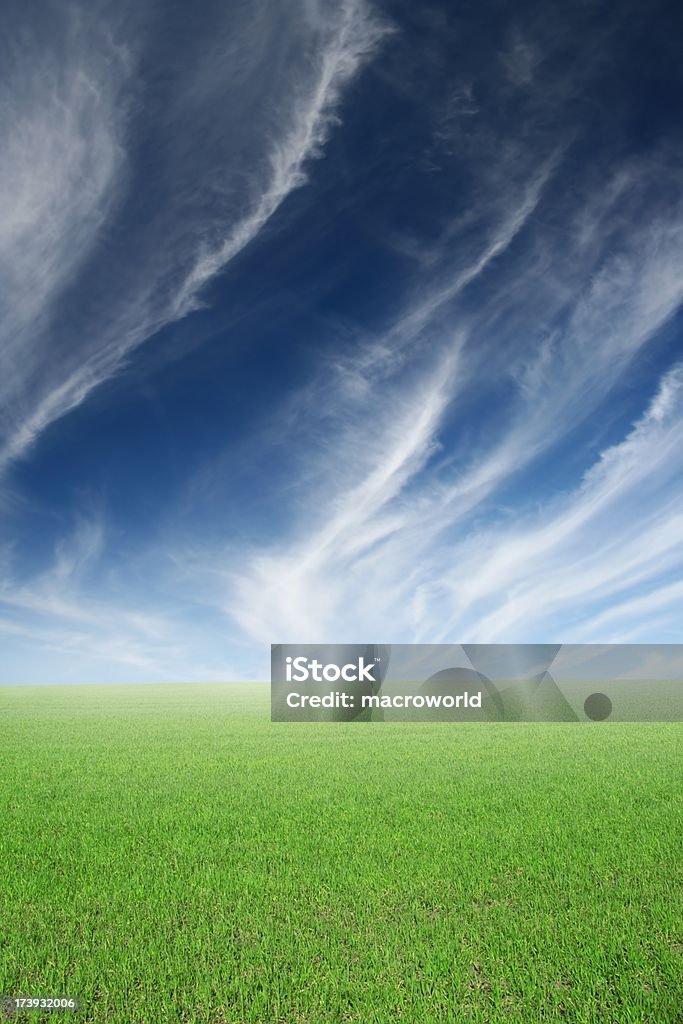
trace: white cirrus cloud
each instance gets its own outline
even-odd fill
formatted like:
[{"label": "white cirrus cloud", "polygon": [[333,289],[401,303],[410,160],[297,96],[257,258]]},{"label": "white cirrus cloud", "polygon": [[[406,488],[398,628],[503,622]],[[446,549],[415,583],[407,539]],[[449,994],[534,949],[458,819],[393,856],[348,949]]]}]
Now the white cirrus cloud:
[{"label": "white cirrus cloud", "polygon": [[[128,39],[124,17],[110,24],[107,11],[75,5],[62,8],[58,28],[48,40],[27,24],[5,46],[5,73],[0,89],[0,104],[8,116],[0,146],[0,273],[7,300],[0,332],[0,472],[29,450],[44,429],[77,406],[123,366],[130,354],[153,334],[198,306],[200,290],[257,235],[289,194],[306,180],[305,162],[318,155],[334,122],[344,89],[387,31],[372,15],[364,0],[345,0],[332,4],[298,0],[281,10],[262,0],[249,7],[224,12],[219,26],[190,21],[183,42],[190,54],[168,92],[157,96],[142,71],[149,30]],[[151,172],[141,163],[140,146],[156,140]],[[210,126],[223,118],[227,122],[219,137]]]}]

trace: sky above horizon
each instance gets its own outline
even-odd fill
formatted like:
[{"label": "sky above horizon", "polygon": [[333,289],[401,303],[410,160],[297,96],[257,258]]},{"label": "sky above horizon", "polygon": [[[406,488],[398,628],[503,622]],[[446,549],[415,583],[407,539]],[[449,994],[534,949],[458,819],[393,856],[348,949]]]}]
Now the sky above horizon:
[{"label": "sky above horizon", "polygon": [[115,682],[267,678],[270,643],[683,643],[683,60],[683,10],[678,3],[452,3],[447,0],[254,0],[193,5],[157,0],[43,0],[36,5],[5,0],[0,48],[0,629],[3,683]]}]

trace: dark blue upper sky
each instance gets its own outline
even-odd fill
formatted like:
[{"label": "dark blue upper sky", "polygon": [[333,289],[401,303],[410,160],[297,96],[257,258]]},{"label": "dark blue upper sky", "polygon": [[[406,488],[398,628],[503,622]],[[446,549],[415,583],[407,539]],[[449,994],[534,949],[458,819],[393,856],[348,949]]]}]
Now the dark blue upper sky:
[{"label": "dark blue upper sky", "polygon": [[675,3],[460,4],[437,0],[271,0],[193,5],[159,1],[7,2],[0,39],[0,290],[0,632],[4,653],[1,683],[232,678],[265,675],[270,641],[681,642],[683,545],[683,175],[683,11]]}]

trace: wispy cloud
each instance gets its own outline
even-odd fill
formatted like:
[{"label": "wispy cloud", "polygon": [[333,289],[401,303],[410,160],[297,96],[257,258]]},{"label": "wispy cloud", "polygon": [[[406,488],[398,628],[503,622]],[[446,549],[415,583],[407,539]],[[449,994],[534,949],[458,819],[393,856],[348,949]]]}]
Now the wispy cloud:
[{"label": "wispy cloud", "polygon": [[[98,300],[89,297],[82,316],[74,316],[65,304],[87,256],[117,230],[115,216],[130,217],[129,179],[136,173],[137,91],[143,87],[137,40],[128,41],[121,25],[108,25],[96,9],[64,8],[60,30],[52,40],[31,37],[30,25],[8,57],[1,104],[10,114],[0,150],[0,270],[8,300],[0,342],[3,371],[0,472],[26,452],[49,425],[82,403],[94,389],[118,371],[134,349],[163,327],[196,308],[202,288],[256,236],[290,192],[305,181],[305,162],[319,154],[334,118],[344,88],[387,30],[371,16],[363,0],[347,0],[333,7],[303,0],[288,6],[286,17],[264,18],[260,3],[246,16],[237,11],[222,27],[233,48],[243,46],[242,68],[226,62],[205,97],[202,118],[218,117],[227,104],[239,110],[254,89],[260,96],[255,121],[234,119],[241,136],[212,154],[213,159],[230,158],[229,182],[242,182],[239,189],[219,181],[219,168],[203,168],[208,182],[185,180],[197,171],[186,158],[163,168],[164,206],[149,215],[149,223],[111,247],[106,269],[98,274],[96,257],[81,285],[93,290]],[[186,94],[204,87],[190,74],[168,100],[178,106],[163,111],[170,140],[160,140],[174,158],[175,135],[196,136],[203,123],[187,105]],[[212,220],[199,213],[214,192],[216,201]],[[236,166],[233,153],[241,148],[253,157]],[[254,32],[268,33],[254,47]],[[244,67],[244,53],[255,54]]]},{"label": "wispy cloud", "polygon": [[[680,567],[683,518],[679,511],[681,477],[678,454],[683,440],[683,374],[679,366],[665,376],[649,408],[624,441],[604,451],[573,494],[563,496],[559,512],[551,508],[548,514],[518,525],[515,531],[470,538],[468,553],[461,548],[452,553],[467,574],[467,585],[453,603],[459,619],[466,622],[476,638],[508,636],[523,626],[527,630],[540,629],[549,619],[578,635],[595,630],[593,603],[612,599],[645,582],[653,581]],[[493,610],[485,610],[487,600],[493,603]],[[618,618],[618,601],[612,607]]]},{"label": "wispy cloud", "polygon": [[[306,182],[307,162],[320,156],[346,87],[388,30],[361,0],[341,0],[336,4],[299,0],[277,11],[261,1],[206,22],[168,19],[164,32],[151,32],[150,9],[123,12],[75,3],[52,11],[53,21],[27,20],[1,44],[4,72],[0,93],[4,129],[0,147],[0,276],[4,300],[0,345],[0,475],[27,454],[49,426],[77,407],[124,366],[132,352],[163,327],[197,308],[204,286],[254,239],[289,194]],[[74,532],[56,545],[53,562],[41,572],[21,579],[7,555],[0,580],[3,627],[8,635],[29,639],[36,650],[47,649],[87,661],[99,677],[108,663],[177,679],[186,649],[178,623],[179,604],[130,596],[130,586],[108,588],[101,576],[106,532],[100,518],[81,518]],[[181,34],[185,60],[168,68],[168,87],[146,80],[150,64],[174,61],[173,45],[163,38],[173,31]]]},{"label": "wispy cloud", "polygon": [[202,287],[252,240],[269,220],[287,196],[306,181],[304,166],[307,160],[319,156],[336,116],[336,111],[344,86],[353,78],[362,62],[370,56],[389,28],[371,16],[364,0],[343,0],[337,17],[325,15],[321,6],[315,2],[310,3],[306,12],[308,22],[320,39],[319,48],[313,57],[314,72],[310,87],[298,95],[283,137],[277,140],[268,156],[270,171],[263,189],[246,215],[232,227],[228,236],[216,249],[202,252],[175,297],[174,315],[181,316],[193,308]]},{"label": "wispy cloud", "polygon": [[27,575],[16,568],[11,551],[5,552],[0,583],[0,633],[4,636],[3,682],[101,682],[109,679],[153,682],[237,678],[237,671],[226,658],[222,643],[217,645],[201,616],[192,621],[192,607],[177,598],[160,596],[154,588],[141,588],[135,573],[129,567],[124,579],[103,567],[112,539],[102,512],[91,510],[88,514],[82,513],[71,531],[56,542],[48,567]]},{"label": "wispy cloud", "polygon": [[[248,556],[226,603],[232,618],[262,643],[276,638],[357,639],[370,634],[397,639],[486,641],[544,637],[551,628],[560,639],[592,639],[600,610],[613,601],[615,630],[622,602],[626,624],[635,589],[648,586],[653,608],[658,580],[672,602],[677,594],[665,581],[678,564],[683,525],[680,515],[681,369],[666,373],[648,409],[622,442],[607,448],[577,486],[558,496],[534,482],[534,502],[522,503],[514,529],[509,528],[499,495],[580,426],[618,385],[643,347],[652,342],[683,301],[680,206],[670,206],[668,219],[654,206],[650,217],[613,234],[608,250],[588,261],[588,276],[579,272],[587,237],[585,206],[571,216],[565,250],[576,253],[559,288],[557,259],[548,263],[545,285],[537,286],[536,304],[544,318],[569,310],[549,333],[540,332],[512,350],[498,371],[489,370],[500,356],[494,326],[520,300],[503,285],[480,318],[429,296],[386,337],[371,340],[368,360],[360,354],[352,425],[333,420],[327,401],[321,414],[328,430],[317,470],[305,479],[299,522],[288,545]],[[399,488],[377,505],[362,500],[367,482],[379,477],[418,420],[419,408],[429,409],[429,462],[408,463]],[[395,330],[402,331],[407,346],[419,352],[426,325],[430,326],[430,353],[457,352],[458,374],[451,379],[436,366],[432,380],[441,382],[429,399],[416,388],[416,364],[393,358]],[[472,433],[472,412],[486,413],[489,387],[511,386],[497,430]],[[633,171],[619,177],[622,208],[640,194],[642,177]],[[481,257],[460,277],[470,284],[487,271],[489,260]],[[399,414],[401,395],[413,389],[416,406],[407,420]],[[376,424],[387,422],[376,407],[380,380],[383,408],[396,412],[385,434]],[[508,223],[525,225],[538,206],[538,191],[519,219],[512,214]],[[458,438],[458,408],[469,403],[464,436]],[[608,216],[593,199],[593,217]],[[607,188],[604,203],[612,206],[612,190]],[[339,515],[347,500],[354,513]],[[436,326],[444,339],[435,345]]]},{"label": "wispy cloud", "polygon": [[[325,529],[293,543],[289,552],[256,556],[231,592],[230,612],[261,643],[281,637],[354,640],[367,635],[446,642],[462,636],[475,643],[540,638],[550,630],[562,640],[595,640],[629,627],[639,612],[669,609],[681,600],[680,585],[660,581],[681,568],[683,545],[680,460],[683,432],[681,370],[667,374],[648,410],[623,441],[604,451],[574,492],[547,501],[547,507],[528,512],[514,525],[482,529],[467,523],[457,527],[458,515],[439,517],[423,462],[402,479],[402,493],[390,492],[380,507],[354,501],[353,491],[348,492],[354,514],[332,515],[327,530],[334,533],[334,545],[327,547]],[[431,419],[429,433],[434,444],[440,414]],[[443,413],[442,399],[430,407]],[[386,451],[378,464],[389,464]],[[340,522],[350,535],[339,535]],[[647,595],[633,597],[644,586]],[[403,436],[397,423],[395,437]]]},{"label": "wispy cloud", "polygon": [[[96,38],[99,60],[90,52],[88,31],[65,10],[63,30],[54,41],[54,49],[47,45],[29,48],[20,37],[12,47],[8,39],[3,46],[5,72],[0,90],[0,102],[3,112],[3,137],[0,143],[0,279],[3,295],[3,314],[0,329],[0,398],[2,438],[0,452],[0,467],[32,441],[40,420],[52,418],[66,402],[58,393],[63,386],[57,364],[52,370],[55,386],[52,398],[41,394],[45,368],[59,361],[59,353],[52,350],[47,336],[56,301],[91,253],[104,222],[112,213],[121,190],[125,164],[123,141],[127,106],[118,93],[127,63],[125,54],[115,48],[105,33]],[[45,407],[45,415],[36,414],[36,405]]]},{"label": "wispy cloud", "polygon": [[424,468],[434,450],[436,430],[447,405],[452,400],[457,373],[457,354],[440,364],[435,374],[377,416],[374,441],[369,439],[359,459],[355,437],[346,439],[347,450],[336,449],[333,458],[338,469],[319,498],[326,512],[316,511],[321,523],[287,551],[256,555],[247,574],[236,577],[228,610],[245,631],[262,639],[265,635],[276,636],[283,628],[288,635],[327,635],[339,610],[340,590],[347,590],[349,572],[368,550],[400,529],[404,520],[395,505],[414,476]]}]

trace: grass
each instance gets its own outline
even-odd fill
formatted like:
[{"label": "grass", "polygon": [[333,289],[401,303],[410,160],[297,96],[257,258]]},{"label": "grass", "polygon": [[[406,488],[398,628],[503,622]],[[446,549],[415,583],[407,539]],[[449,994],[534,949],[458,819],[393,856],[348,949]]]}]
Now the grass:
[{"label": "grass", "polygon": [[266,687],[13,687],[0,690],[0,994],[80,995],[84,1008],[75,1020],[132,1024],[248,1022],[541,1022],[667,1024],[683,1021],[681,905],[681,799],[683,726],[674,724],[415,724],[271,725]]}]

